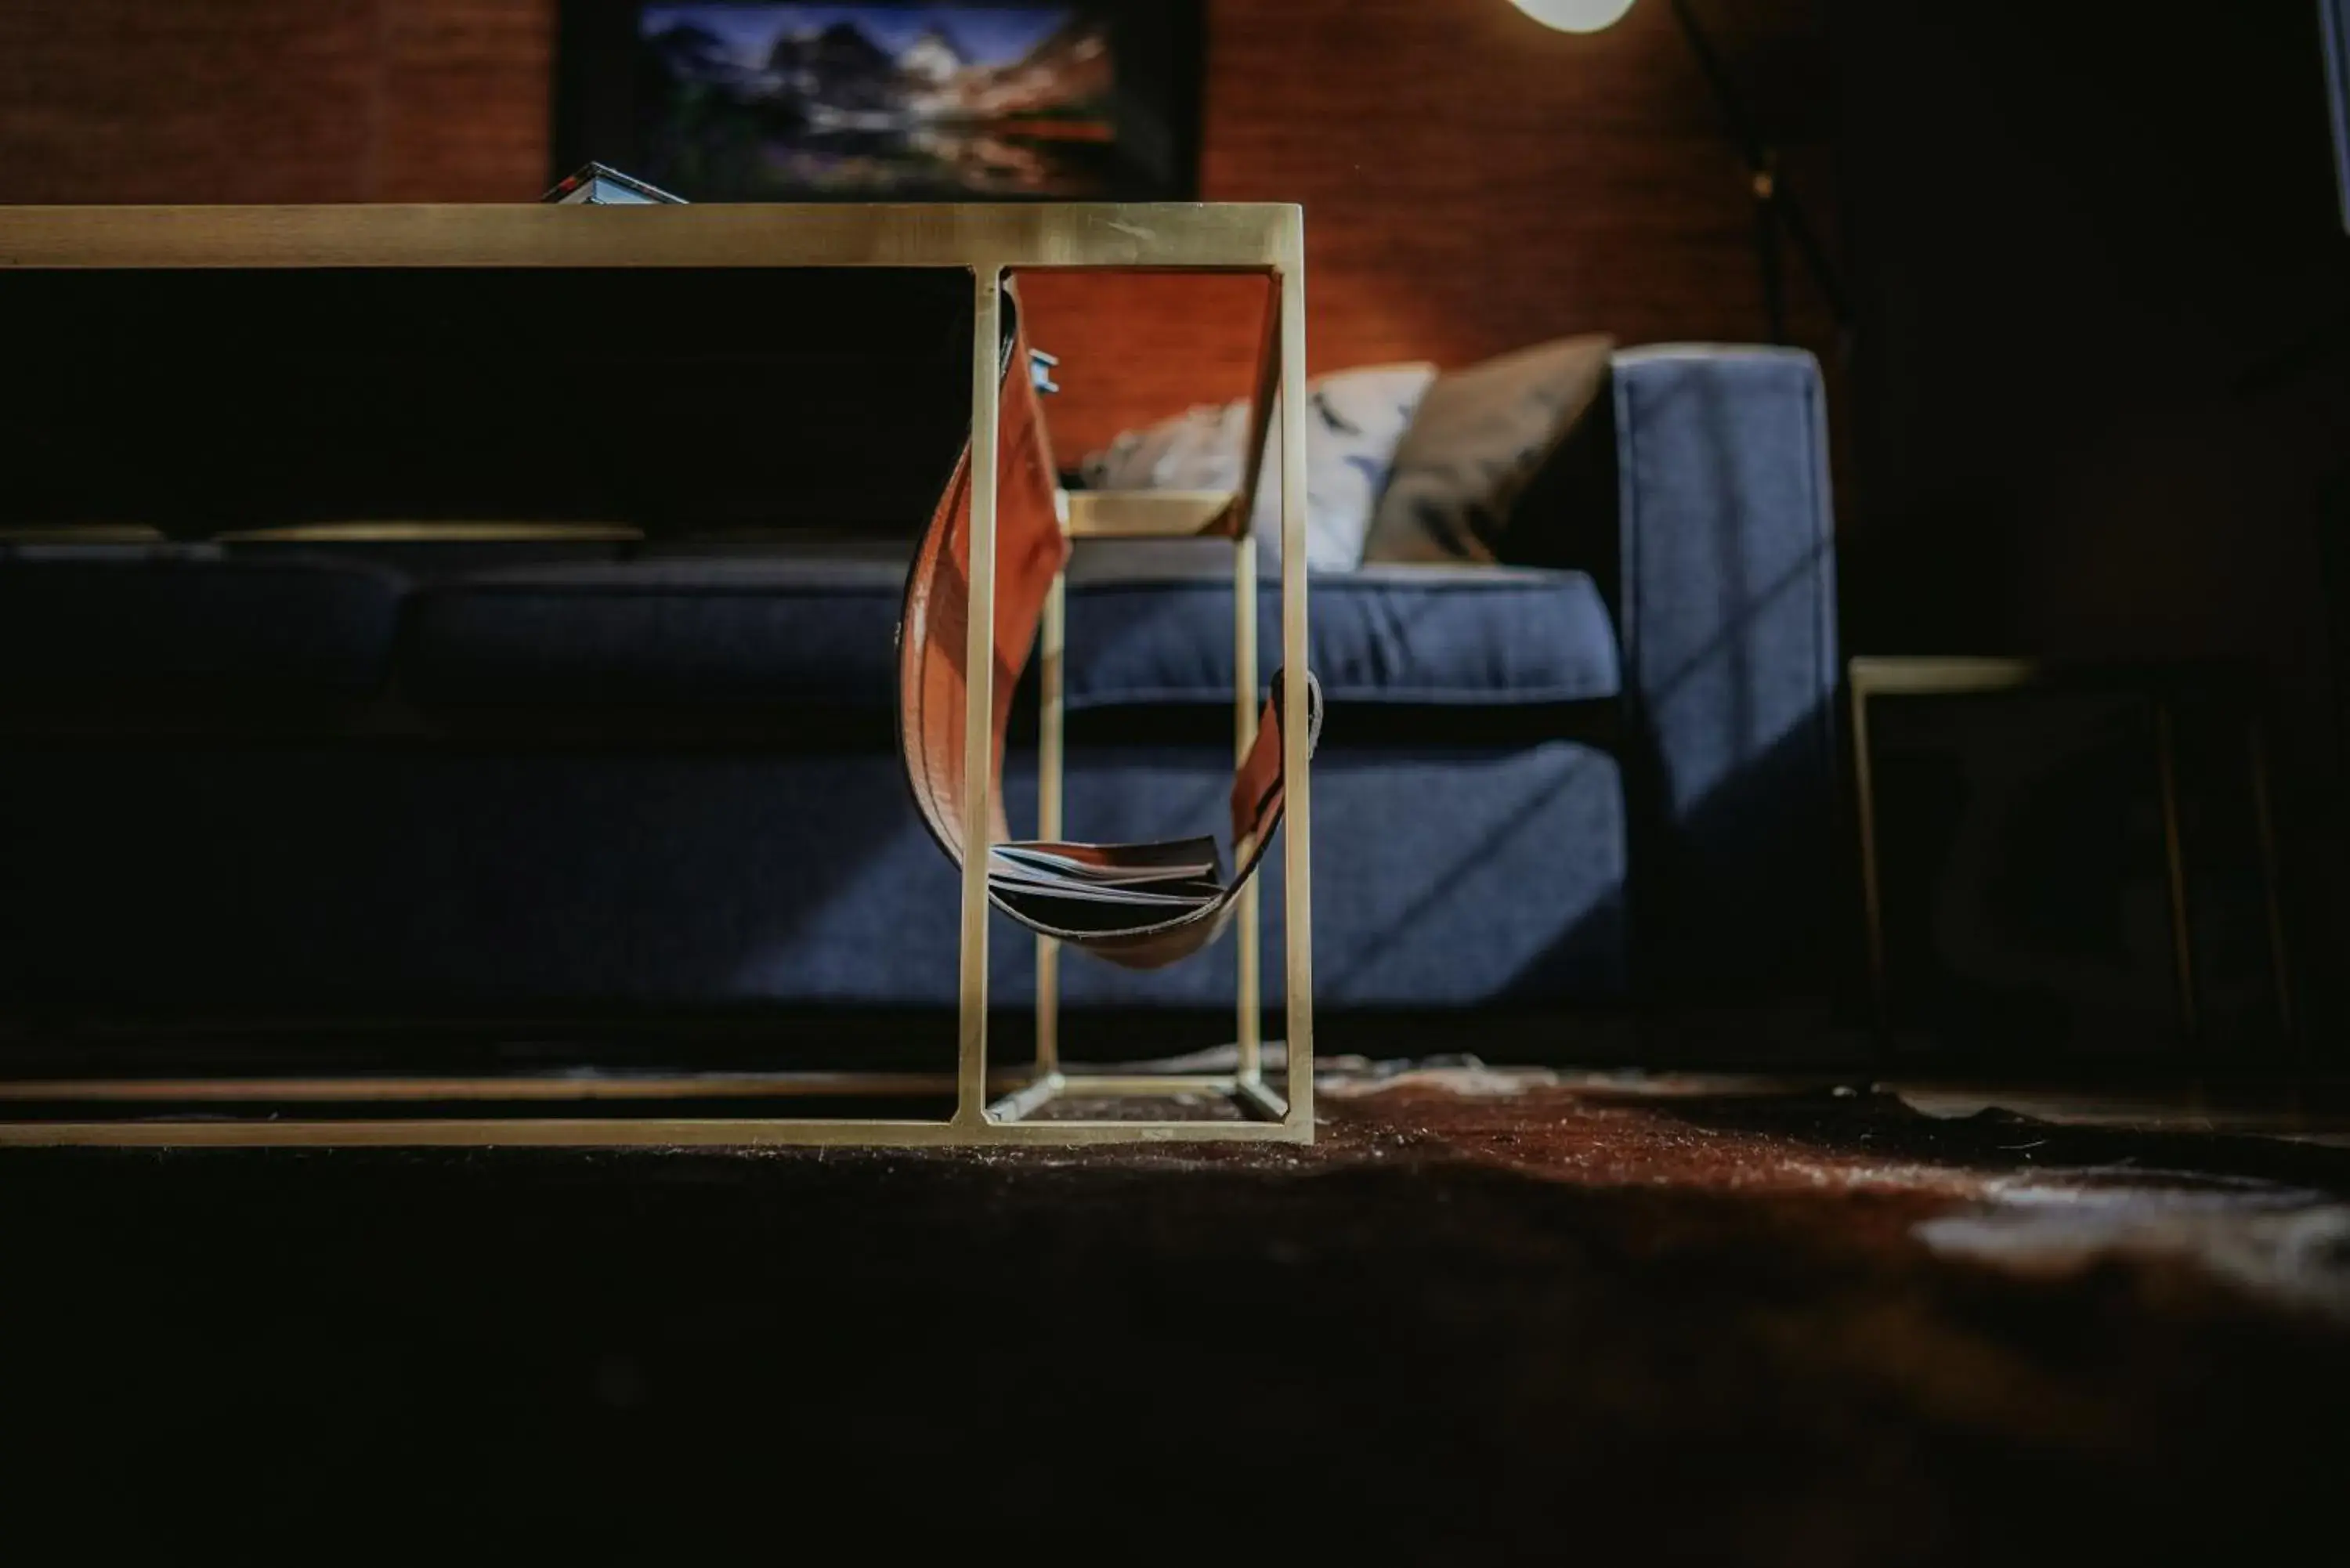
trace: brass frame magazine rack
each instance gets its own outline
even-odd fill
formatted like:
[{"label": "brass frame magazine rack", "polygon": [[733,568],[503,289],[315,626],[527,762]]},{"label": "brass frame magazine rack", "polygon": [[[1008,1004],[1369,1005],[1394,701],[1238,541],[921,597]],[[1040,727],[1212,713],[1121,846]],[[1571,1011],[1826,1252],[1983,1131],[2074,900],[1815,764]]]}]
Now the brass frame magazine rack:
[{"label": "brass frame magazine rack", "polygon": [[[1002,400],[1003,297],[1007,274],[1026,270],[1207,271],[1265,276],[1270,303],[1253,396],[1252,452],[1239,492],[1081,493],[1066,496],[1062,526],[1072,538],[1196,536],[1231,540],[1234,572],[1235,740],[1243,759],[1257,738],[1256,555],[1247,526],[1269,434],[1281,442],[1281,712],[1311,711],[1307,667],[1303,219],[1295,204],[1077,204],[648,206],[48,207],[0,211],[0,279],[8,268],[659,267],[917,267],[966,270],[974,281],[969,594],[962,843],[989,845],[998,807],[991,746],[997,528],[997,452]],[[0,1143],[151,1146],[427,1146],[1072,1145],[1162,1140],[1312,1140],[1313,1123],[1309,723],[1283,722],[1279,740],[1285,794],[1285,1060],[1277,1090],[1263,1073],[1257,885],[1251,879],[1232,900],[1238,968],[1236,1058],[1231,1072],[1097,1072],[1064,1061],[1059,1045],[1059,944],[1039,937],[1034,1062],[992,1068],[988,1023],[989,854],[962,856],[958,1048],[954,1075],[760,1073],[684,1076],[10,1080],[0,1084]],[[1040,623],[1040,838],[1057,838],[1063,817],[1065,580],[1055,577]],[[764,1103],[737,1116],[402,1116],[400,1106],[721,1100]],[[932,1119],[778,1115],[765,1105],[798,1096],[936,1093],[952,1087],[952,1113]],[[1168,1114],[1095,1119],[1037,1113],[1126,1100],[1149,1102]],[[87,1118],[8,1119],[5,1106],[38,1102],[106,1106]],[[199,1118],[176,1108],[189,1104],[265,1107],[269,1115]],[[301,1107],[357,1105],[382,1114],[305,1116]],[[1205,1099],[1226,1112],[1214,1119],[1174,1113]]]}]

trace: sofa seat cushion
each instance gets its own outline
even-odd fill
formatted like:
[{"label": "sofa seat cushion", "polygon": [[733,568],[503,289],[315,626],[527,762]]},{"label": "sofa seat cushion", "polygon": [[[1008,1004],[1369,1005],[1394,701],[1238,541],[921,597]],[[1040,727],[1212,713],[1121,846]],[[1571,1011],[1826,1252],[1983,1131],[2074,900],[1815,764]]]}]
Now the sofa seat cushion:
[{"label": "sofa seat cushion", "polygon": [[168,698],[196,694],[241,700],[364,696],[382,687],[390,668],[408,578],[379,565],[300,556],[242,557],[203,545],[26,546],[0,549],[0,688],[20,701],[98,693]]},{"label": "sofa seat cushion", "polygon": [[[1309,661],[1330,703],[1453,706],[1534,706],[1609,699],[1619,692],[1617,649],[1611,619],[1592,578],[1579,572],[1486,566],[1374,566],[1342,573],[1315,574],[1310,582]],[[1218,546],[1214,563],[1124,568],[1073,569],[1066,680],[1072,711],[1127,706],[1230,703],[1232,691],[1233,643],[1229,547]],[[1279,585],[1266,582],[1259,593],[1259,680],[1268,682],[1281,660]]]},{"label": "sofa seat cushion", "polygon": [[412,693],[433,702],[613,703],[761,703],[893,709],[896,686],[896,630],[908,568],[904,545],[868,550],[676,557],[541,566],[482,573],[426,586],[418,593],[406,680]]},{"label": "sofa seat cushion", "polygon": [[[900,545],[747,556],[690,556],[492,571],[419,587],[407,687],[424,701],[451,703],[781,704],[894,711],[897,628],[906,571]],[[1401,705],[1543,705],[1613,698],[1618,688],[1613,627],[1595,587],[1585,574],[1481,566],[1391,566],[1315,576],[1309,659],[1330,701]],[[1071,574],[1066,691],[1070,711],[1231,703],[1232,668],[1230,546],[1198,551],[1080,556]],[[1260,595],[1260,680],[1268,680],[1279,660],[1279,594],[1270,587]]]}]

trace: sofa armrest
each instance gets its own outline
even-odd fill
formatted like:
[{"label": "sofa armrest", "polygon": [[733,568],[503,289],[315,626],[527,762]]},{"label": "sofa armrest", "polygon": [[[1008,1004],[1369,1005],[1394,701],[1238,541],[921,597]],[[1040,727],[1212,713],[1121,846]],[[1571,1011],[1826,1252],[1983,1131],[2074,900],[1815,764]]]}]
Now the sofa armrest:
[{"label": "sofa armrest", "polygon": [[1838,877],[1832,836],[1838,772],[1834,701],[1838,679],[1833,523],[1823,389],[1817,361],[1800,350],[1663,347],[1617,355],[1613,380],[1619,553],[1613,585],[1625,670],[1636,951],[1644,978],[1702,989],[1816,977],[1824,970]]}]

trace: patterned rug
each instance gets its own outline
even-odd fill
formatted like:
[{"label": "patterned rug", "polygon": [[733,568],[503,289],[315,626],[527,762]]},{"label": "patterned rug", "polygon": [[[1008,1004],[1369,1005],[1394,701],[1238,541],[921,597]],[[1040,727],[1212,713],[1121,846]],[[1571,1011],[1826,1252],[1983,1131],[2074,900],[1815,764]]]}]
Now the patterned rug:
[{"label": "patterned rug", "polygon": [[2350,1459],[2350,1154],[2338,1125],[2188,1116],[2087,1117],[1853,1085],[1497,1072],[1467,1066],[1334,1074],[1315,1147],[1032,1153],[671,1155],[12,1152],[0,1157],[0,1385],[35,1461],[13,1469],[15,1507],[66,1499],[90,1544],[276,1539],[323,1552],[490,1539],[652,1553],[725,1518],[749,1516],[771,1549],[840,1532],[864,1549],[1042,1544],[1108,1561],[1253,1557],[1280,1543],[1365,1561],[1645,1560],[1789,1563],[2269,1562],[2340,1534]]}]

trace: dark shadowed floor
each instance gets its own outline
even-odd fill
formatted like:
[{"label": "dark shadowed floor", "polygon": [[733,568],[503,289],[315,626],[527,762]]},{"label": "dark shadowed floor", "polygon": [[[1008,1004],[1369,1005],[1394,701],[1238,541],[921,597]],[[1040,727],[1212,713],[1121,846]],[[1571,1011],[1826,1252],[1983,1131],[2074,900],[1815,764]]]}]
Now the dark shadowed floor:
[{"label": "dark shadowed floor", "polygon": [[1332,1085],[1315,1148],[968,1156],[10,1152],[0,1156],[0,1360],[15,1438],[11,1511],[57,1503],[85,1543],[290,1541],[321,1559],[511,1541],[659,1556],[721,1516],[754,1520],[766,1556],[891,1556],[915,1544],[1035,1548],[1098,1561],[1253,1559],[1295,1542],[1323,1561],[1833,1563],[2339,1561],[2350,1543],[2350,1150],[2326,1118],[2073,1117],[2084,1102],[2041,1101],[2032,1117],[1958,1096],[1693,1079],[1561,1078],[1461,1070]]}]

